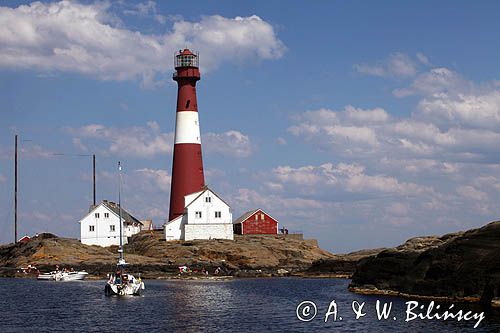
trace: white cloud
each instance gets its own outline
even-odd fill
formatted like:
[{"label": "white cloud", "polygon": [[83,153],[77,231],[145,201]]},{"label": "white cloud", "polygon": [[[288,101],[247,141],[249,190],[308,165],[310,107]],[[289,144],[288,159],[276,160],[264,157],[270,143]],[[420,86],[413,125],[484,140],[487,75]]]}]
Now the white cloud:
[{"label": "white cloud", "polygon": [[319,138],[323,138],[323,144],[332,144],[340,146],[350,142],[360,149],[370,149],[379,145],[379,142],[376,128],[389,120],[389,116],[383,109],[379,108],[371,110],[364,110],[348,105],[342,112],[338,112],[327,109],[321,109],[313,111],[307,111],[292,118],[298,125],[293,125],[288,128],[288,132],[295,136],[303,136],[308,140],[314,140]]},{"label": "white cloud", "polygon": [[[110,9],[111,3],[105,2],[86,4],[69,1],[50,3],[35,2],[28,5],[22,5],[16,8],[0,7],[0,67],[10,69],[33,69],[44,72],[60,71],[81,73],[105,80],[141,80],[144,87],[155,87],[172,72],[172,66],[169,62],[175,50],[186,47],[195,47],[201,54],[200,64],[203,71],[215,69],[223,62],[232,61],[263,60],[280,58],[285,53],[285,46],[278,38],[274,29],[269,23],[256,16],[228,18],[216,15],[202,17],[200,21],[192,22],[181,20],[174,21],[172,28],[162,35],[145,34],[138,31],[128,30],[121,21]],[[150,13],[156,9],[153,2],[137,5],[136,13]]]},{"label": "white cloud", "polygon": [[153,186],[157,186],[161,191],[167,192],[170,190],[171,178],[170,174],[166,170],[158,169],[142,168],[144,169],[138,169],[134,171],[137,176],[139,176],[141,185],[145,182],[149,182]]},{"label": "white cloud", "polygon": [[457,189],[457,193],[463,197],[471,200],[487,202],[488,200],[488,195],[484,192],[477,189],[469,185],[465,185],[467,186],[459,186]]},{"label": "white cloud", "polygon": [[395,89],[393,93],[397,97],[403,97],[411,95],[427,95],[451,92],[458,92],[470,89],[473,84],[469,81],[464,79],[462,76],[455,72],[446,68],[434,68],[429,71],[419,74],[415,79],[409,88]]},{"label": "white cloud", "polygon": [[[31,142],[22,142],[22,139],[19,144],[18,151],[18,159],[49,159],[54,158],[56,153],[53,151],[43,147],[41,145]],[[13,150],[12,152],[10,156],[13,156]]]},{"label": "white cloud", "polygon": [[408,214],[409,210],[409,208],[407,204],[405,204],[396,202],[391,204],[385,209],[387,213],[393,216],[405,216]]},{"label": "white cloud", "polygon": [[208,133],[203,136],[203,148],[208,152],[217,153],[222,155],[240,158],[249,157],[253,153],[254,149],[249,137],[236,130],[231,130],[223,133]]},{"label": "white cloud", "polygon": [[386,77],[390,76],[395,77],[411,77],[417,75],[417,66],[414,60],[411,59],[408,55],[401,53],[397,52],[389,55],[388,59],[375,65],[361,64],[355,64],[354,69],[358,72],[363,74],[382,77]]},{"label": "white cloud", "polygon": [[[388,112],[381,108],[362,110],[349,105],[342,111],[323,109],[307,111],[292,117],[293,124],[287,130],[291,134],[315,145],[318,149],[330,151],[346,156],[360,156],[374,158],[382,158],[389,153],[399,159],[413,159],[418,158],[442,160],[491,161],[494,155],[500,152],[500,148],[497,144],[500,140],[500,92],[490,85],[484,85],[480,88],[472,87],[468,96],[456,93],[458,89],[466,89],[470,84],[457,83],[467,80],[443,79],[438,84],[432,85],[426,90],[422,88],[421,93],[428,91],[428,95],[421,99],[415,112],[409,117],[391,117]],[[447,78],[459,76],[446,71],[441,71]],[[473,91],[479,91],[474,96]]]},{"label": "white cloud", "polygon": [[361,123],[383,123],[389,120],[389,115],[385,110],[381,108],[377,108],[370,110],[365,110],[348,105],[345,109],[346,117],[350,120]]},{"label": "white cloud", "polygon": [[430,188],[411,183],[401,182],[396,178],[378,174],[376,175],[369,175],[365,173],[365,167],[356,163],[350,164],[340,163],[336,166],[330,163],[326,163],[318,166],[309,165],[296,168],[288,166],[280,166],[272,169],[270,177],[273,184],[280,184],[283,186],[292,186],[291,190],[298,193],[318,193],[330,189],[334,189],[338,194],[342,192],[349,192],[365,194],[384,193],[391,193],[405,195],[413,195],[426,192],[429,193],[434,191]]},{"label": "white cloud", "polygon": [[500,90],[496,90],[483,93],[475,94],[459,94],[455,96],[448,94],[439,94],[427,97],[419,102],[418,107],[423,116],[431,119],[441,124],[457,124],[476,127],[489,128],[497,128],[500,124]]},{"label": "white cloud", "polygon": [[276,139],[276,143],[279,145],[286,145],[287,143],[286,139],[283,138],[283,137],[279,137]]},{"label": "white cloud", "polygon": [[[124,14],[142,17],[153,17],[155,21],[161,24],[165,24],[167,20],[166,16],[157,13],[156,2],[150,0],[146,2],[136,4],[130,8],[122,10]],[[125,4],[127,3],[122,3]]]},{"label": "white cloud", "polygon": [[428,66],[432,65],[431,64],[427,56],[420,52],[416,54],[416,58],[423,64]]},{"label": "white cloud", "polygon": [[[105,142],[109,145],[104,152],[110,154],[121,156],[152,157],[158,154],[166,154],[172,152],[173,138],[173,133],[161,133],[159,126],[156,122],[148,122],[147,127],[133,127],[125,128],[107,127],[101,124],[92,124],[76,128],[64,128],[70,135],[74,136],[73,140],[79,147],[82,143],[82,139],[92,139]],[[89,143],[84,146],[88,147]]]}]

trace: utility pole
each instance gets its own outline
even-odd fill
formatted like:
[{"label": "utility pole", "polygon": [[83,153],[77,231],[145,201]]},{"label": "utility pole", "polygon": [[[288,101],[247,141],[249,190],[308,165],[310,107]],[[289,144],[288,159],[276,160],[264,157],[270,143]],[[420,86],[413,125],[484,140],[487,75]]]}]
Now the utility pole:
[{"label": "utility pole", "polygon": [[15,159],[14,165],[15,163],[15,168],[14,191],[14,234],[15,240],[14,238],[14,243],[17,243],[18,238],[17,223],[17,202],[18,182],[18,136],[16,133],[15,138]]},{"label": "utility pole", "polygon": [[94,153],[93,155],[93,205],[95,208],[96,204],[96,157]]}]

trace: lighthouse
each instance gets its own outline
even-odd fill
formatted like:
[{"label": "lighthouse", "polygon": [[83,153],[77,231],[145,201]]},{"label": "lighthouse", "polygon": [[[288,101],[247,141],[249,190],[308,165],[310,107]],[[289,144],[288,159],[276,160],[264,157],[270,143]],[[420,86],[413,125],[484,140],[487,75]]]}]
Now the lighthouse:
[{"label": "lighthouse", "polygon": [[170,199],[169,220],[170,221],[184,214],[184,196],[200,191],[205,187],[198,112],[197,108],[196,83],[200,79],[199,64],[199,57],[188,49],[184,49],[176,54],[174,60],[176,72],[173,75],[173,80],[177,82],[178,87],[174,149],[173,158]]}]

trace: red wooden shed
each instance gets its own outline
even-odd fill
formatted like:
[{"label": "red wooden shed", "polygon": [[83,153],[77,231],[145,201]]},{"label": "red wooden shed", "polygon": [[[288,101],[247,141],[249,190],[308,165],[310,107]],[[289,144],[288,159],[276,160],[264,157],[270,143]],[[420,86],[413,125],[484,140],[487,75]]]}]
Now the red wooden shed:
[{"label": "red wooden shed", "polygon": [[242,235],[247,234],[278,234],[278,224],[279,222],[261,209],[256,209],[245,213],[233,222],[234,234],[238,234]]}]

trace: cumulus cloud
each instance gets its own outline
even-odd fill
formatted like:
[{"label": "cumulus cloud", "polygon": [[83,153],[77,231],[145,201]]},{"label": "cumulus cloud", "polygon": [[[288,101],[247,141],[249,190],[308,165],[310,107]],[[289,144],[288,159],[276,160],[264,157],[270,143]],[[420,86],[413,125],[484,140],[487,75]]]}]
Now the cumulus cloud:
[{"label": "cumulus cloud", "polygon": [[[410,118],[391,118],[385,110],[378,108],[371,110],[361,110],[348,106],[342,111],[337,111],[326,109],[307,111],[293,117],[294,124],[288,127],[288,132],[323,149],[342,154],[346,156],[355,154],[374,157],[390,153],[401,158],[407,159],[416,157],[430,159],[435,155],[439,159],[476,161],[491,160],[493,153],[500,153],[500,148],[497,144],[500,139],[500,132],[497,125],[500,118],[500,100],[490,97],[487,103],[468,103],[471,109],[478,110],[472,113],[464,104],[463,108],[451,106],[447,108],[448,112],[442,111],[446,104],[441,103],[439,108],[431,105],[424,100],[420,101],[417,110]],[[488,96],[500,94],[500,92],[490,92]],[[485,95],[475,96],[479,98]]]},{"label": "cumulus cloud", "polygon": [[253,209],[260,208],[264,209],[280,221],[281,225],[300,227],[304,227],[303,224],[296,224],[297,219],[304,221],[304,218],[309,219],[313,225],[319,222],[310,219],[318,217],[320,211],[327,208],[330,204],[319,200],[304,198],[297,196],[288,197],[279,195],[265,193],[247,188],[240,188],[230,195],[230,199],[231,205],[236,211],[243,212]]},{"label": "cumulus cloud", "polygon": [[330,163],[326,163],[318,166],[309,165],[296,168],[288,166],[280,166],[273,169],[270,177],[274,183],[280,184],[283,186],[291,186],[290,190],[311,194],[334,189],[337,195],[343,192],[350,192],[371,195],[378,193],[384,193],[406,195],[413,195],[426,192],[431,193],[434,189],[412,183],[401,182],[397,178],[379,174],[371,175],[366,173],[364,166],[357,163],[340,163],[337,165]]},{"label": "cumulus cloud", "polygon": [[254,148],[249,137],[236,130],[231,130],[223,133],[208,133],[203,136],[203,148],[208,152],[216,153],[227,156],[241,158],[249,157],[254,152]]},{"label": "cumulus cloud", "polygon": [[146,2],[136,4],[129,8],[124,9],[123,12],[124,14],[129,15],[143,17],[153,17],[155,21],[161,24],[165,24],[167,20],[167,17],[158,13],[156,6],[156,2],[150,0]]},{"label": "cumulus cloud", "polygon": [[[392,54],[385,60],[374,65],[364,64],[355,64],[354,69],[358,72],[362,74],[383,77],[414,77],[417,73],[417,65],[413,59],[407,55],[403,53],[398,52]],[[423,57],[426,57],[422,53],[417,54],[417,59],[422,62]]]},{"label": "cumulus cloud", "polygon": [[500,90],[496,90],[475,94],[459,94],[455,96],[446,93],[429,96],[419,102],[418,107],[423,116],[429,118],[442,125],[451,124],[457,124],[472,127],[481,128],[496,129],[500,124]]},{"label": "cumulus cloud", "polygon": [[355,108],[351,106],[347,106],[343,112],[337,112],[327,109],[322,109],[311,111],[307,111],[293,118],[297,124],[289,127],[288,132],[295,136],[303,136],[310,141],[322,137],[327,141],[323,144],[343,145],[347,142],[353,142],[358,149],[370,149],[379,145],[379,142],[376,129],[380,124],[386,121],[390,118],[383,109],[378,108],[371,110],[364,110]]},{"label": "cumulus cloud", "polygon": [[[140,80],[143,87],[156,87],[172,69],[168,62],[176,50],[186,47],[195,47],[201,54],[200,66],[203,71],[213,70],[226,61],[248,61],[275,59],[280,58],[286,49],[282,41],[278,38],[272,25],[257,16],[227,18],[219,15],[205,16],[198,21],[192,22],[180,19],[175,21],[170,29],[161,35],[146,34],[138,31],[127,30],[120,18],[111,10],[111,3],[105,2],[86,4],[70,1],[62,1],[51,3],[35,2],[15,8],[0,7],[0,68],[15,69],[33,69],[43,72],[62,71],[79,73],[105,80]],[[155,13],[156,9],[154,2],[136,5],[128,14],[146,14]]]},{"label": "cumulus cloud", "polygon": [[166,170],[158,169],[142,168],[144,169],[138,169],[134,171],[135,176],[139,177],[139,183],[143,185],[145,182],[149,183],[149,186],[154,187],[158,187],[162,191],[166,192],[170,190],[171,178],[170,174]]},{"label": "cumulus cloud", "polygon": [[458,92],[471,89],[473,84],[454,71],[442,67],[440,68],[434,68],[417,76],[409,88],[403,88],[397,89],[393,92],[396,97],[403,97],[411,95],[428,95],[441,93]]},{"label": "cumulus cloud", "polygon": [[[64,130],[74,137],[73,141],[77,147],[81,147],[82,143],[82,139],[101,141],[106,142],[108,146],[103,153],[121,156],[148,157],[152,157],[159,154],[171,153],[173,144],[173,133],[162,133],[157,122],[148,122],[146,127],[140,127],[136,126],[127,128],[108,127],[101,124],[91,124],[76,128],[69,127]],[[91,143],[88,143],[84,146],[86,147]]]}]

